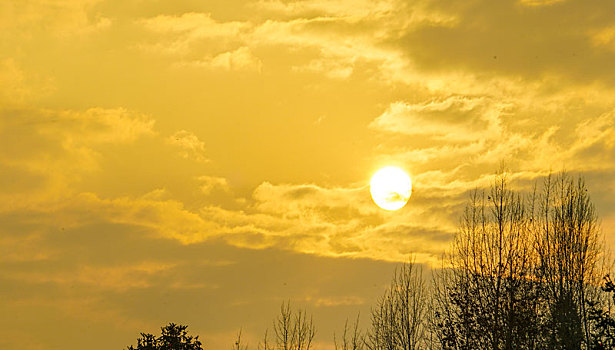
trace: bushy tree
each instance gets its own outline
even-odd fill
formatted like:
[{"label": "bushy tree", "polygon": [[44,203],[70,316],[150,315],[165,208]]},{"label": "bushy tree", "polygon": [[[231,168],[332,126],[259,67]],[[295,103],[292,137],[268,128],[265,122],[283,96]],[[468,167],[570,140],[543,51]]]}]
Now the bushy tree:
[{"label": "bushy tree", "polygon": [[148,333],[141,333],[141,337],[137,339],[137,346],[133,347],[132,345],[127,348],[129,350],[203,350],[202,344],[198,336],[195,337],[188,335],[187,330],[188,326],[169,323],[170,324],[161,328],[161,335],[158,337]]}]

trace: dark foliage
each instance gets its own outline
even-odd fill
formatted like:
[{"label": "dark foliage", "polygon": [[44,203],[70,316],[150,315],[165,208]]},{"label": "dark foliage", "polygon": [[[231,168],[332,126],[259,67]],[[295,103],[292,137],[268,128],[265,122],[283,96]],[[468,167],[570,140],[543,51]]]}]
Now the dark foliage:
[{"label": "dark foliage", "polygon": [[[593,350],[598,350],[615,349],[615,320],[611,312],[610,307],[604,308],[597,303],[590,300],[588,301],[589,315],[589,319],[592,326],[593,340],[590,348]],[[615,285],[608,274],[604,278],[604,284],[602,287],[603,292],[611,294],[609,302],[615,302]]]},{"label": "dark foliage", "polygon": [[157,337],[151,334],[145,333],[141,333],[141,337],[137,339],[137,346],[133,347],[132,345],[127,348],[129,350],[203,350],[201,341],[199,341],[198,336],[194,337],[187,334],[187,326],[183,325],[177,325],[173,323],[168,323],[170,324],[161,328],[161,336]]}]

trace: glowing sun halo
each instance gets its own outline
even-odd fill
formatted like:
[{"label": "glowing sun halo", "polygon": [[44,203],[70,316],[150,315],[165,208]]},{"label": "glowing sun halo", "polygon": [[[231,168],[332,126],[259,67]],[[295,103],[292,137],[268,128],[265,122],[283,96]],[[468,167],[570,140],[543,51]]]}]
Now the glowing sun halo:
[{"label": "glowing sun halo", "polygon": [[370,184],[370,189],[373,200],[381,208],[392,211],[402,208],[408,201],[411,195],[412,187],[411,179],[406,172],[399,168],[390,166],[381,169],[376,172],[371,179]]}]

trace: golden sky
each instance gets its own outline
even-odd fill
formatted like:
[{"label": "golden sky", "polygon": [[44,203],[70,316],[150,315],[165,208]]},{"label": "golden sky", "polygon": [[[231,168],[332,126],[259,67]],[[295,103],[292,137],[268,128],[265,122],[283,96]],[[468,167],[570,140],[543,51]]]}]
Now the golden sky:
[{"label": "golden sky", "polygon": [[[235,332],[242,326],[252,348],[277,311],[281,301],[288,298],[314,313],[320,345],[328,345],[347,317],[353,318],[359,310],[367,320],[369,307],[387,283],[395,265],[413,253],[419,262],[435,264],[455,231],[469,189],[485,187],[503,162],[516,186],[526,188],[552,170],[565,170],[585,176],[608,238],[615,221],[615,1],[523,0],[519,1],[275,0],[237,1],[171,0],[6,0],[0,2],[0,349],[55,349],[113,349],[134,343],[139,331],[155,332],[169,320],[187,324],[212,349],[230,348]],[[384,165],[398,165],[411,173],[414,189],[409,204],[400,211],[386,212],[372,203],[368,186],[371,175]]]}]

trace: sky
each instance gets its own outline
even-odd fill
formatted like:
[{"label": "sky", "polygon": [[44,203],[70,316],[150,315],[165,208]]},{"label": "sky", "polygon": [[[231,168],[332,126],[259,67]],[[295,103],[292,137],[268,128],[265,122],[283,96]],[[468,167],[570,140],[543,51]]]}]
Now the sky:
[{"label": "sky", "polygon": [[[341,332],[345,318],[368,320],[370,308],[387,285],[395,267],[412,255],[418,263],[435,267],[452,238],[471,189],[487,188],[503,163],[514,186],[524,190],[550,172],[564,170],[585,177],[607,241],[611,245],[615,213],[615,1],[536,0],[496,1],[299,0],[214,1],[192,0],[6,0],[0,2],[0,348],[7,349],[120,349],[134,343],[140,331],[156,333],[168,322],[184,323],[211,349],[229,349],[240,327],[252,350],[286,299],[312,313],[318,330],[317,345],[329,349],[335,332]],[[369,179],[378,168],[391,165],[406,169],[413,181],[413,194],[405,208],[392,212],[380,209],[370,198]]]}]

